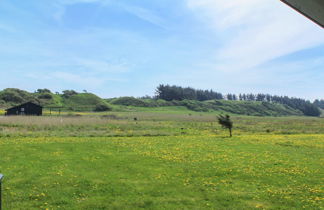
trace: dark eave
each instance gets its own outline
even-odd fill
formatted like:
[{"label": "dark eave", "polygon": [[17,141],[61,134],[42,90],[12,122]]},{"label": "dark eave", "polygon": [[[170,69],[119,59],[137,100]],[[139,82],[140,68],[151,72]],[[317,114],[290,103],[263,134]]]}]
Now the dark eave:
[{"label": "dark eave", "polygon": [[15,109],[27,104],[32,104],[42,108],[43,107],[39,105],[32,102],[28,102],[21,104],[7,109],[4,111],[8,111],[12,109]]},{"label": "dark eave", "polygon": [[324,0],[280,0],[285,3],[297,11],[316,23],[323,28],[324,28]]}]

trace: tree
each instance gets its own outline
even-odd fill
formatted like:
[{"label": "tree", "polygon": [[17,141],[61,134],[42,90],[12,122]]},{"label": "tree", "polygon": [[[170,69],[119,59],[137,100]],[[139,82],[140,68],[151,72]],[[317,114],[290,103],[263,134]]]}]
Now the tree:
[{"label": "tree", "polygon": [[189,87],[184,88],[180,86],[174,86],[160,84],[156,89],[156,96],[154,96],[158,99],[162,99],[168,101],[176,100],[180,101],[185,100],[195,100],[202,101],[218,99],[223,99],[223,95],[221,93],[215,92],[212,90],[199,90]]},{"label": "tree", "polygon": [[66,90],[62,91],[63,94],[62,95],[64,98],[68,98],[74,95],[75,95],[79,94],[75,91],[73,90]]},{"label": "tree", "polygon": [[37,88],[36,93],[50,93],[52,92],[48,89],[44,88],[45,89],[38,89]]},{"label": "tree", "polygon": [[218,118],[218,121],[220,125],[224,128],[225,128],[229,129],[230,137],[232,137],[232,133],[233,123],[231,120],[229,115],[224,115],[226,116],[220,115],[216,118]]}]

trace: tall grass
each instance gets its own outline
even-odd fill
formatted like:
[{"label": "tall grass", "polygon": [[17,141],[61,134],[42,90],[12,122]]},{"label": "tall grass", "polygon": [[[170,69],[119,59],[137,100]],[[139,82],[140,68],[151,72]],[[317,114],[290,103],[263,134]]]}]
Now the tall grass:
[{"label": "tall grass", "polygon": [[[183,114],[170,114],[147,112],[122,112],[103,116],[97,115],[67,116],[43,116],[39,117],[29,116],[4,116],[0,117],[0,136],[95,136],[153,136],[201,135],[209,134],[214,135],[226,135],[225,131],[217,123],[216,115],[212,114],[199,114],[195,113]],[[320,134],[324,133],[324,118],[302,117],[254,117],[232,116],[234,124],[233,131],[233,135],[258,134]]]}]

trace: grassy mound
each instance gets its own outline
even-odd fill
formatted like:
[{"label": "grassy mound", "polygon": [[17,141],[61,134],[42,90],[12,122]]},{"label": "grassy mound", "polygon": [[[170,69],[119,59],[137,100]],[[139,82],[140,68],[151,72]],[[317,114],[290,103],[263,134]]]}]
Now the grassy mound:
[{"label": "grassy mound", "polygon": [[223,111],[242,115],[263,116],[274,116],[297,115],[302,115],[302,112],[281,104],[265,102],[235,101],[229,101],[220,100],[216,101],[212,101],[204,102],[204,104],[214,110]]},{"label": "grassy mound", "polygon": [[67,98],[63,98],[63,101],[64,107],[68,108],[69,110],[76,111],[83,111],[96,110],[96,107],[103,106],[107,106],[108,108],[108,104],[102,99],[94,94],[90,93],[80,93],[75,95],[74,95]]},{"label": "grassy mound", "polygon": [[0,105],[1,103],[4,107],[6,106],[10,106],[19,104],[24,103],[30,101],[37,103],[38,103],[38,101],[36,97],[33,94],[26,91],[14,88],[8,88],[1,91],[0,92]]},{"label": "grassy mound", "polygon": [[303,115],[301,111],[297,110],[285,105],[274,103],[265,102],[245,101],[234,101],[218,100],[204,101],[204,102],[192,100],[174,101],[155,100],[149,99],[139,99],[131,97],[124,97],[111,100],[111,103],[115,105],[125,106],[142,107],[161,107],[182,106],[187,108],[190,110],[200,112],[211,112],[215,111],[220,112],[225,112],[242,115],[261,116],[276,116],[299,115]]}]

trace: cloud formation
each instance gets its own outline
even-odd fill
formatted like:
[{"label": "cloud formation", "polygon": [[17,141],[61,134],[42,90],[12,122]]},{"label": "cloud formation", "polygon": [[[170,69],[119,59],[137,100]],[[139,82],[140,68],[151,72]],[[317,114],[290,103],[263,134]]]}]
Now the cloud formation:
[{"label": "cloud formation", "polygon": [[322,29],[314,24],[308,22],[310,21],[279,1],[267,0],[238,0],[234,1],[220,0],[203,0],[199,1],[193,0],[188,0],[188,7],[198,14],[206,14],[200,17],[217,33],[226,34],[226,37],[222,37],[224,42],[221,48],[219,48],[215,54],[215,58],[217,58],[217,69],[227,71],[246,70],[267,62],[279,57],[298,51],[310,48],[319,45],[324,44],[324,38]]}]

